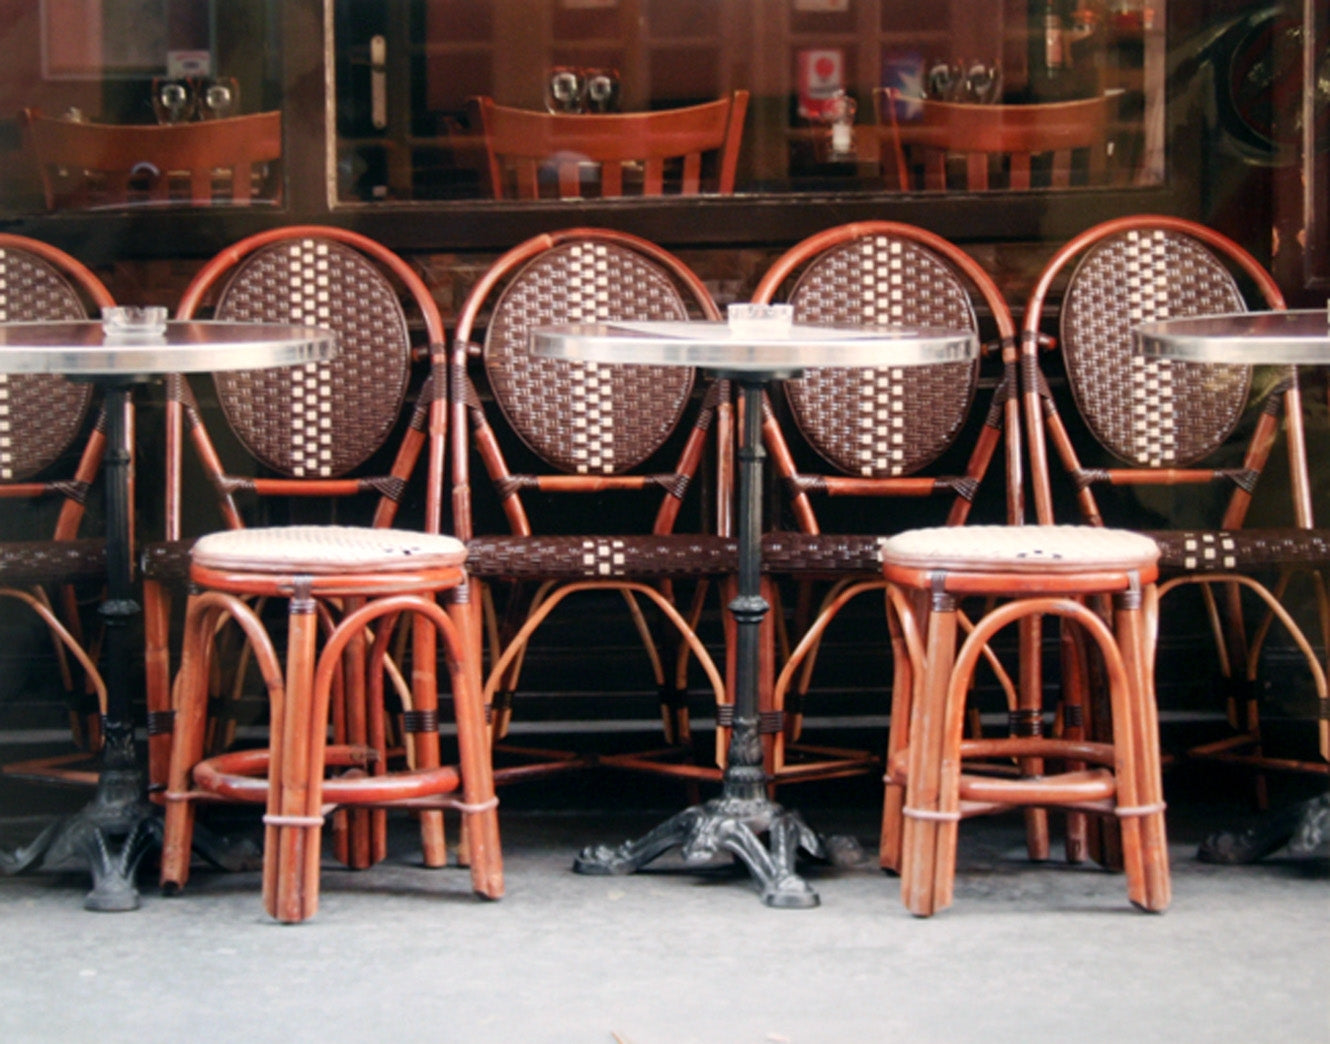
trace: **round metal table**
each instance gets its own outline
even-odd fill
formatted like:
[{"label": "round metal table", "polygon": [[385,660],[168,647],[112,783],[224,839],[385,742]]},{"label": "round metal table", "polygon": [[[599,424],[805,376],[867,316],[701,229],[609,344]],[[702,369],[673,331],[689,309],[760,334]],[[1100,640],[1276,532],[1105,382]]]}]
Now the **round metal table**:
[{"label": "round metal table", "polygon": [[103,389],[107,421],[104,472],[106,511],[107,594],[100,610],[105,625],[104,660],[107,701],[97,791],[90,804],[62,824],[55,824],[17,856],[6,859],[7,868],[21,870],[43,858],[48,865],[62,865],[79,856],[86,860],[94,882],[84,907],[106,911],[133,910],[139,905],[134,880],[137,864],[156,836],[157,824],[145,795],[144,780],[135,749],[130,676],[129,623],[140,611],[133,589],[132,476],[132,388],[168,373],[207,372],[293,366],[329,360],[336,352],[336,334],[318,327],[202,321],[170,322],[160,326],[113,327],[98,321],[81,322],[20,322],[0,324],[0,372],[61,374],[75,380],[94,382]]},{"label": "round metal table", "polygon": [[680,847],[686,862],[704,866],[722,848],[746,864],[768,906],[791,908],[817,906],[818,894],[796,873],[795,860],[800,849],[820,858],[827,854],[821,840],[794,811],[784,809],[768,797],[758,720],[759,630],[769,606],[760,594],[762,469],[765,455],[761,441],[762,391],[772,380],[796,378],[807,368],[923,365],[971,360],[978,354],[978,339],[970,330],[835,328],[752,320],[745,322],[654,321],[598,323],[538,328],[532,332],[532,348],[537,355],[571,361],[698,367],[735,381],[742,397],[743,421],[739,454],[737,595],[727,607],[736,621],[735,708],[721,797],[681,811],[639,839],[615,847],[593,846],[582,851],[573,869],[587,874],[628,874],[673,848]]},{"label": "round metal table", "polygon": [[[1132,330],[1137,351],[1146,356],[1188,362],[1254,365],[1330,366],[1330,304],[1324,309],[1251,312],[1177,318],[1141,324]],[[1203,842],[1198,855],[1208,861],[1228,863],[1254,862],[1289,843],[1311,851],[1330,833],[1330,791],[1288,808],[1272,811],[1251,829],[1218,831]],[[1314,526],[1302,415],[1287,416],[1290,443],[1299,450],[1291,466],[1296,522],[1300,528]],[[1320,711],[1320,742],[1322,757],[1330,757],[1330,706]]]}]

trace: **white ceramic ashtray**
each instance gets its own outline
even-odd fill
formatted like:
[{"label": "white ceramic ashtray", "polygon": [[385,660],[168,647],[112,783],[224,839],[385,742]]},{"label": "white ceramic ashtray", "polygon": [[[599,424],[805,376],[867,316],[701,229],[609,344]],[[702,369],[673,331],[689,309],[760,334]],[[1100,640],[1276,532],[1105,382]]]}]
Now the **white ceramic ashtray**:
[{"label": "white ceramic ashtray", "polygon": [[772,304],[732,303],[727,306],[728,324],[733,331],[743,333],[762,333],[768,335],[788,332],[793,324],[793,306],[789,304]]},{"label": "white ceramic ashtray", "polygon": [[165,332],[169,310],[161,306],[116,306],[102,309],[102,324],[104,333],[109,336],[118,337],[153,337],[160,336]]}]

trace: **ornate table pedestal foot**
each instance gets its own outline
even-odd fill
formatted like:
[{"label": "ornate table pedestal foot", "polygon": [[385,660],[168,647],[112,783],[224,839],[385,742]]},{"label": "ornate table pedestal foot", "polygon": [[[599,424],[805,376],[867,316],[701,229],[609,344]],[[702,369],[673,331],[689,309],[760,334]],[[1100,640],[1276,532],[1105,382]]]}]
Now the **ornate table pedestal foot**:
[{"label": "ornate table pedestal foot", "polygon": [[[637,840],[626,842],[615,848],[603,845],[586,847],[574,862],[575,872],[592,875],[631,874],[674,847],[679,848],[687,866],[707,866],[723,850],[744,863],[757,883],[763,903],[774,908],[809,908],[819,905],[819,896],[795,870],[795,861],[800,848],[815,858],[825,859],[827,850],[819,836],[807,826],[797,812],[789,811],[763,797],[752,799],[724,796],[681,811]],[[768,844],[760,839],[765,833]]]},{"label": "ornate table pedestal foot", "polygon": [[1197,858],[1205,862],[1230,865],[1250,864],[1259,861],[1286,846],[1295,854],[1309,853],[1330,837],[1330,792],[1268,814],[1257,825],[1242,831],[1219,831],[1206,838],[1198,849]]}]

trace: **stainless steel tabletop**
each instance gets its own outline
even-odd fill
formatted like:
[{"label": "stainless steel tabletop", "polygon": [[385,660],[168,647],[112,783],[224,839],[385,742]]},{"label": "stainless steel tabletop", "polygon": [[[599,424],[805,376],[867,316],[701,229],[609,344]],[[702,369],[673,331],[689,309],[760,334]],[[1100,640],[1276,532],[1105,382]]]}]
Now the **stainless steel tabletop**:
[{"label": "stainless steel tabletop", "polygon": [[1138,350],[1146,356],[1207,363],[1330,365],[1330,312],[1324,309],[1240,313],[1170,319],[1142,324],[1133,329],[1133,336]]},{"label": "stainless steel tabletop", "polygon": [[69,376],[104,377],[269,368],[330,359],[336,352],[336,336],[332,331],[317,327],[211,321],[168,322],[161,334],[108,335],[100,321],[78,322],[17,322],[0,324],[0,373],[57,373]]},{"label": "stainless steel tabletop", "polygon": [[532,332],[533,351],[540,356],[576,361],[609,363],[690,366],[736,373],[790,373],[813,367],[921,365],[972,360],[980,351],[974,332],[924,328],[904,330],[867,327],[837,328],[799,324],[792,325],[695,321],[627,321],[539,327]]}]

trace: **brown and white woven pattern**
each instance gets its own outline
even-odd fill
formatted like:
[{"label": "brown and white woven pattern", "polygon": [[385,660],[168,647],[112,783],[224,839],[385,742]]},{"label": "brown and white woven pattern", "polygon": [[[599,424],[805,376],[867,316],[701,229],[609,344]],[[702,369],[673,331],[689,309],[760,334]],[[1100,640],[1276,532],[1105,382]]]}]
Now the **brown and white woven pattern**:
[{"label": "brown and white woven pattern", "polygon": [[739,561],[735,539],[702,534],[651,534],[619,537],[552,536],[535,537],[499,536],[477,537],[467,543],[469,574],[483,578],[524,579],[599,580],[701,577],[733,574]]},{"label": "brown and white woven pattern", "polygon": [[549,465],[571,474],[611,474],[627,472],[651,456],[675,428],[688,401],[694,374],[685,368],[580,363],[534,357],[529,350],[529,331],[536,326],[611,320],[688,319],[685,300],[664,270],[635,252],[610,244],[587,240],[568,243],[541,254],[514,277],[496,303],[485,341],[484,359],[488,379],[503,414],[518,436]]},{"label": "brown and white woven pattern", "polygon": [[[90,383],[75,383],[54,375],[0,373],[0,481],[21,481],[32,477],[57,460],[81,430],[93,392]],[[46,261],[22,250],[0,249],[0,322],[87,319],[87,313],[72,285]]]},{"label": "brown and white woven pattern", "polygon": [[[812,447],[836,468],[849,475],[878,478],[911,474],[931,464],[953,441],[968,414],[976,386],[978,363],[964,363],[930,366],[810,369],[803,378],[786,383],[786,392],[796,424]],[[801,275],[790,295],[798,322],[826,325],[901,328],[924,326],[978,329],[967,288],[951,267],[924,245],[887,235],[858,238],[821,256]],[[890,350],[884,350],[884,364],[890,361]]]},{"label": "brown and white woven pattern", "polygon": [[216,311],[219,318],[323,326],[338,333],[338,355],[332,360],[295,367],[218,374],[216,380],[224,412],[235,434],[255,457],[281,474],[303,479],[341,476],[363,463],[385,442],[400,414],[409,381],[411,343],[405,314],[391,281],[356,250],[336,242],[310,238],[276,244],[256,252],[239,266],[220,297]]},{"label": "brown and white woven pattern", "polygon": [[1113,454],[1138,467],[1179,467],[1206,457],[1223,444],[1243,414],[1250,386],[1250,368],[1147,359],[1134,351],[1129,331],[1139,323],[1183,316],[1246,310],[1244,300],[1231,274],[1204,246],[1187,236],[1163,229],[1133,230],[1105,240],[1088,250],[1072,274],[1061,310],[1061,345],[1071,386],[1081,413],[1097,439]]},{"label": "brown and white woven pattern", "polygon": [[1147,532],[1161,548],[1160,566],[1190,573],[1223,572],[1285,566],[1321,566],[1330,561],[1330,529],[1312,529],[1284,527],[1246,530],[1211,531],[1190,530]]}]

